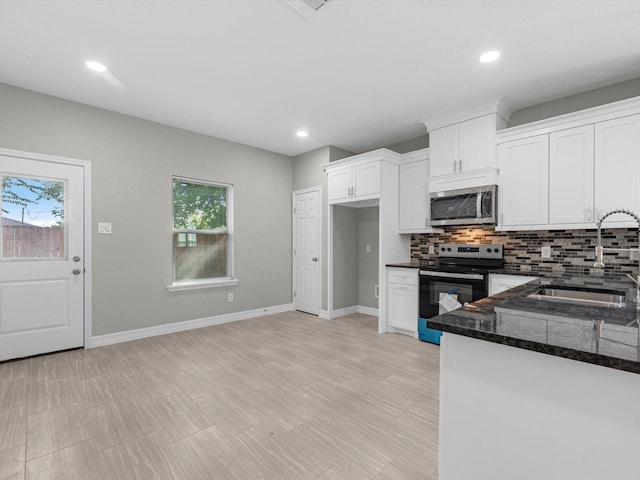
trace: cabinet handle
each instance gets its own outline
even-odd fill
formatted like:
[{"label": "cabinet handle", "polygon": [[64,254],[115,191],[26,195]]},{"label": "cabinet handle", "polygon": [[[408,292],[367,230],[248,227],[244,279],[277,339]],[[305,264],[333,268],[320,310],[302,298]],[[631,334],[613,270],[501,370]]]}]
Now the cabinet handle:
[{"label": "cabinet handle", "polygon": [[454,173],[457,173],[457,163],[455,159],[453,162]]},{"label": "cabinet handle", "polygon": [[459,159],[459,164],[458,171],[461,172],[462,172],[462,159]]},{"label": "cabinet handle", "polygon": [[355,196],[356,194],[356,188],[354,187],[352,187],[352,196]]}]

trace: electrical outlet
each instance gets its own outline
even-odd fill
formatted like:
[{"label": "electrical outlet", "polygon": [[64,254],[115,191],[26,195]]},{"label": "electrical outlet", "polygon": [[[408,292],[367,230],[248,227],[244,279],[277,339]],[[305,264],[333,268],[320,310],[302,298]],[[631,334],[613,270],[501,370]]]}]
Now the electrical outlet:
[{"label": "electrical outlet", "polygon": [[380,286],[376,285],[374,287],[374,298],[379,298],[379,287]]},{"label": "electrical outlet", "polygon": [[228,302],[233,302],[234,300],[234,294],[232,293],[228,293]]},{"label": "electrical outlet", "polygon": [[544,259],[550,259],[551,257],[551,247],[549,246],[545,246],[541,247],[541,258]]},{"label": "electrical outlet", "polygon": [[112,232],[112,224],[110,223],[105,223],[101,222],[99,223],[98,224],[98,233],[101,234],[111,234]]},{"label": "electrical outlet", "polygon": [[366,244],[365,249],[365,253],[371,253],[371,246],[370,244]]},{"label": "electrical outlet", "polygon": [[630,260],[634,260],[636,261],[640,260],[640,251],[637,249],[634,249],[630,250]]},{"label": "electrical outlet", "polygon": [[435,254],[435,250],[434,245],[429,245],[428,248],[428,254]]}]

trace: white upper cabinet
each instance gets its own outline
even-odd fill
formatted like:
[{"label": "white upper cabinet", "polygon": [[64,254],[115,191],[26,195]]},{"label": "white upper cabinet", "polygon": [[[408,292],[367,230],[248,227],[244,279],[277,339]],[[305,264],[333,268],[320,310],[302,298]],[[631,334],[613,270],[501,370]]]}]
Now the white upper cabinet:
[{"label": "white upper cabinet", "polygon": [[[597,123],[595,127],[595,180],[597,219],[609,211],[616,209],[628,209],[640,215],[640,114]],[[616,215],[606,219],[604,224],[614,224],[618,222],[629,222],[629,217]]]},{"label": "white upper cabinet", "polygon": [[433,130],[429,134],[429,147],[434,159],[438,159],[431,165],[431,175],[436,176],[454,173],[457,173],[457,168],[459,157],[459,128],[458,124],[448,126]]},{"label": "white upper cabinet", "polygon": [[577,224],[594,221],[594,125],[586,125],[579,127],[553,132],[549,136],[549,224]]},{"label": "white upper cabinet", "polygon": [[490,167],[495,167],[495,143],[496,123],[495,114],[490,114],[434,130],[430,134],[430,151],[434,160],[431,166],[431,175],[436,176],[456,173]]},{"label": "white upper cabinet", "polygon": [[398,229],[399,233],[427,233],[433,231],[429,226],[429,203],[428,180],[428,157],[429,153],[427,149],[417,151],[402,155],[409,161],[400,165],[399,170],[399,222]]},{"label": "white upper cabinet", "polygon": [[376,160],[372,160],[364,163],[357,163],[354,165],[344,165],[331,170],[327,169],[328,179],[328,199],[329,203],[344,203],[379,198],[380,194],[380,163]]},{"label": "white upper cabinet", "polygon": [[[506,127],[506,121],[512,111],[503,99],[482,108],[424,122],[429,132],[430,162],[430,191],[438,191],[477,186],[477,182],[488,181],[483,177],[479,177],[474,173],[483,170],[496,168],[496,129]],[[452,176],[460,178],[439,178]]]},{"label": "white upper cabinet", "polygon": [[345,168],[336,169],[328,172],[328,200],[331,202],[342,201],[350,201],[352,197],[351,193],[353,183],[352,179],[353,173],[353,169],[350,167],[343,167]]},{"label": "white upper cabinet", "polygon": [[500,171],[498,195],[499,203],[499,225],[504,226],[531,225],[548,225],[548,168],[549,142],[547,134],[503,143],[498,146],[498,163]]},{"label": "white upper cabinet", "polygon": [[[499,164],[499,199],[500,205],[498,230],[594,228],[599,218],[610,210],[625,209],[640,213],[640,97],[629,99],[503,130],[497,133]],[[624,215],[615,215],[606,220],[605,225],[624,227],[635,227],[634,220]],[[545,166],[545,141],[548,149]],[[549,176],[545,179],[545,168]]]}]

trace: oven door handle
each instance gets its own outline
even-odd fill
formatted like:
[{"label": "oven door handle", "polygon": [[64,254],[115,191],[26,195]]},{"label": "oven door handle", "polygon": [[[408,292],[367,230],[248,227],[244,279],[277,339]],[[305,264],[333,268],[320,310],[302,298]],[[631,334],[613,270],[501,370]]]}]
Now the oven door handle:
[{"label": "oven door handle", "polygon": [[443,277],[448,278],[459,279],[482,280],[484,279],[484,275],[480,274],[474,274],[454,273],[450,272],[428,271],[421,271],[419,272],[421,276]]}]

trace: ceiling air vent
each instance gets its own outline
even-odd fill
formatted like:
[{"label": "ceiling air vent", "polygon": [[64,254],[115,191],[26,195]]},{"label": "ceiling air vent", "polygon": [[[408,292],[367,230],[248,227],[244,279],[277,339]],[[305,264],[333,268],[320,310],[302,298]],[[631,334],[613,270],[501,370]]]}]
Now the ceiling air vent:
[{"label": "ceiling air vent", "polygon": [[325,4],[330,0],[281,0],[292,8],[305,17],[309,17],[318,10]]}]

